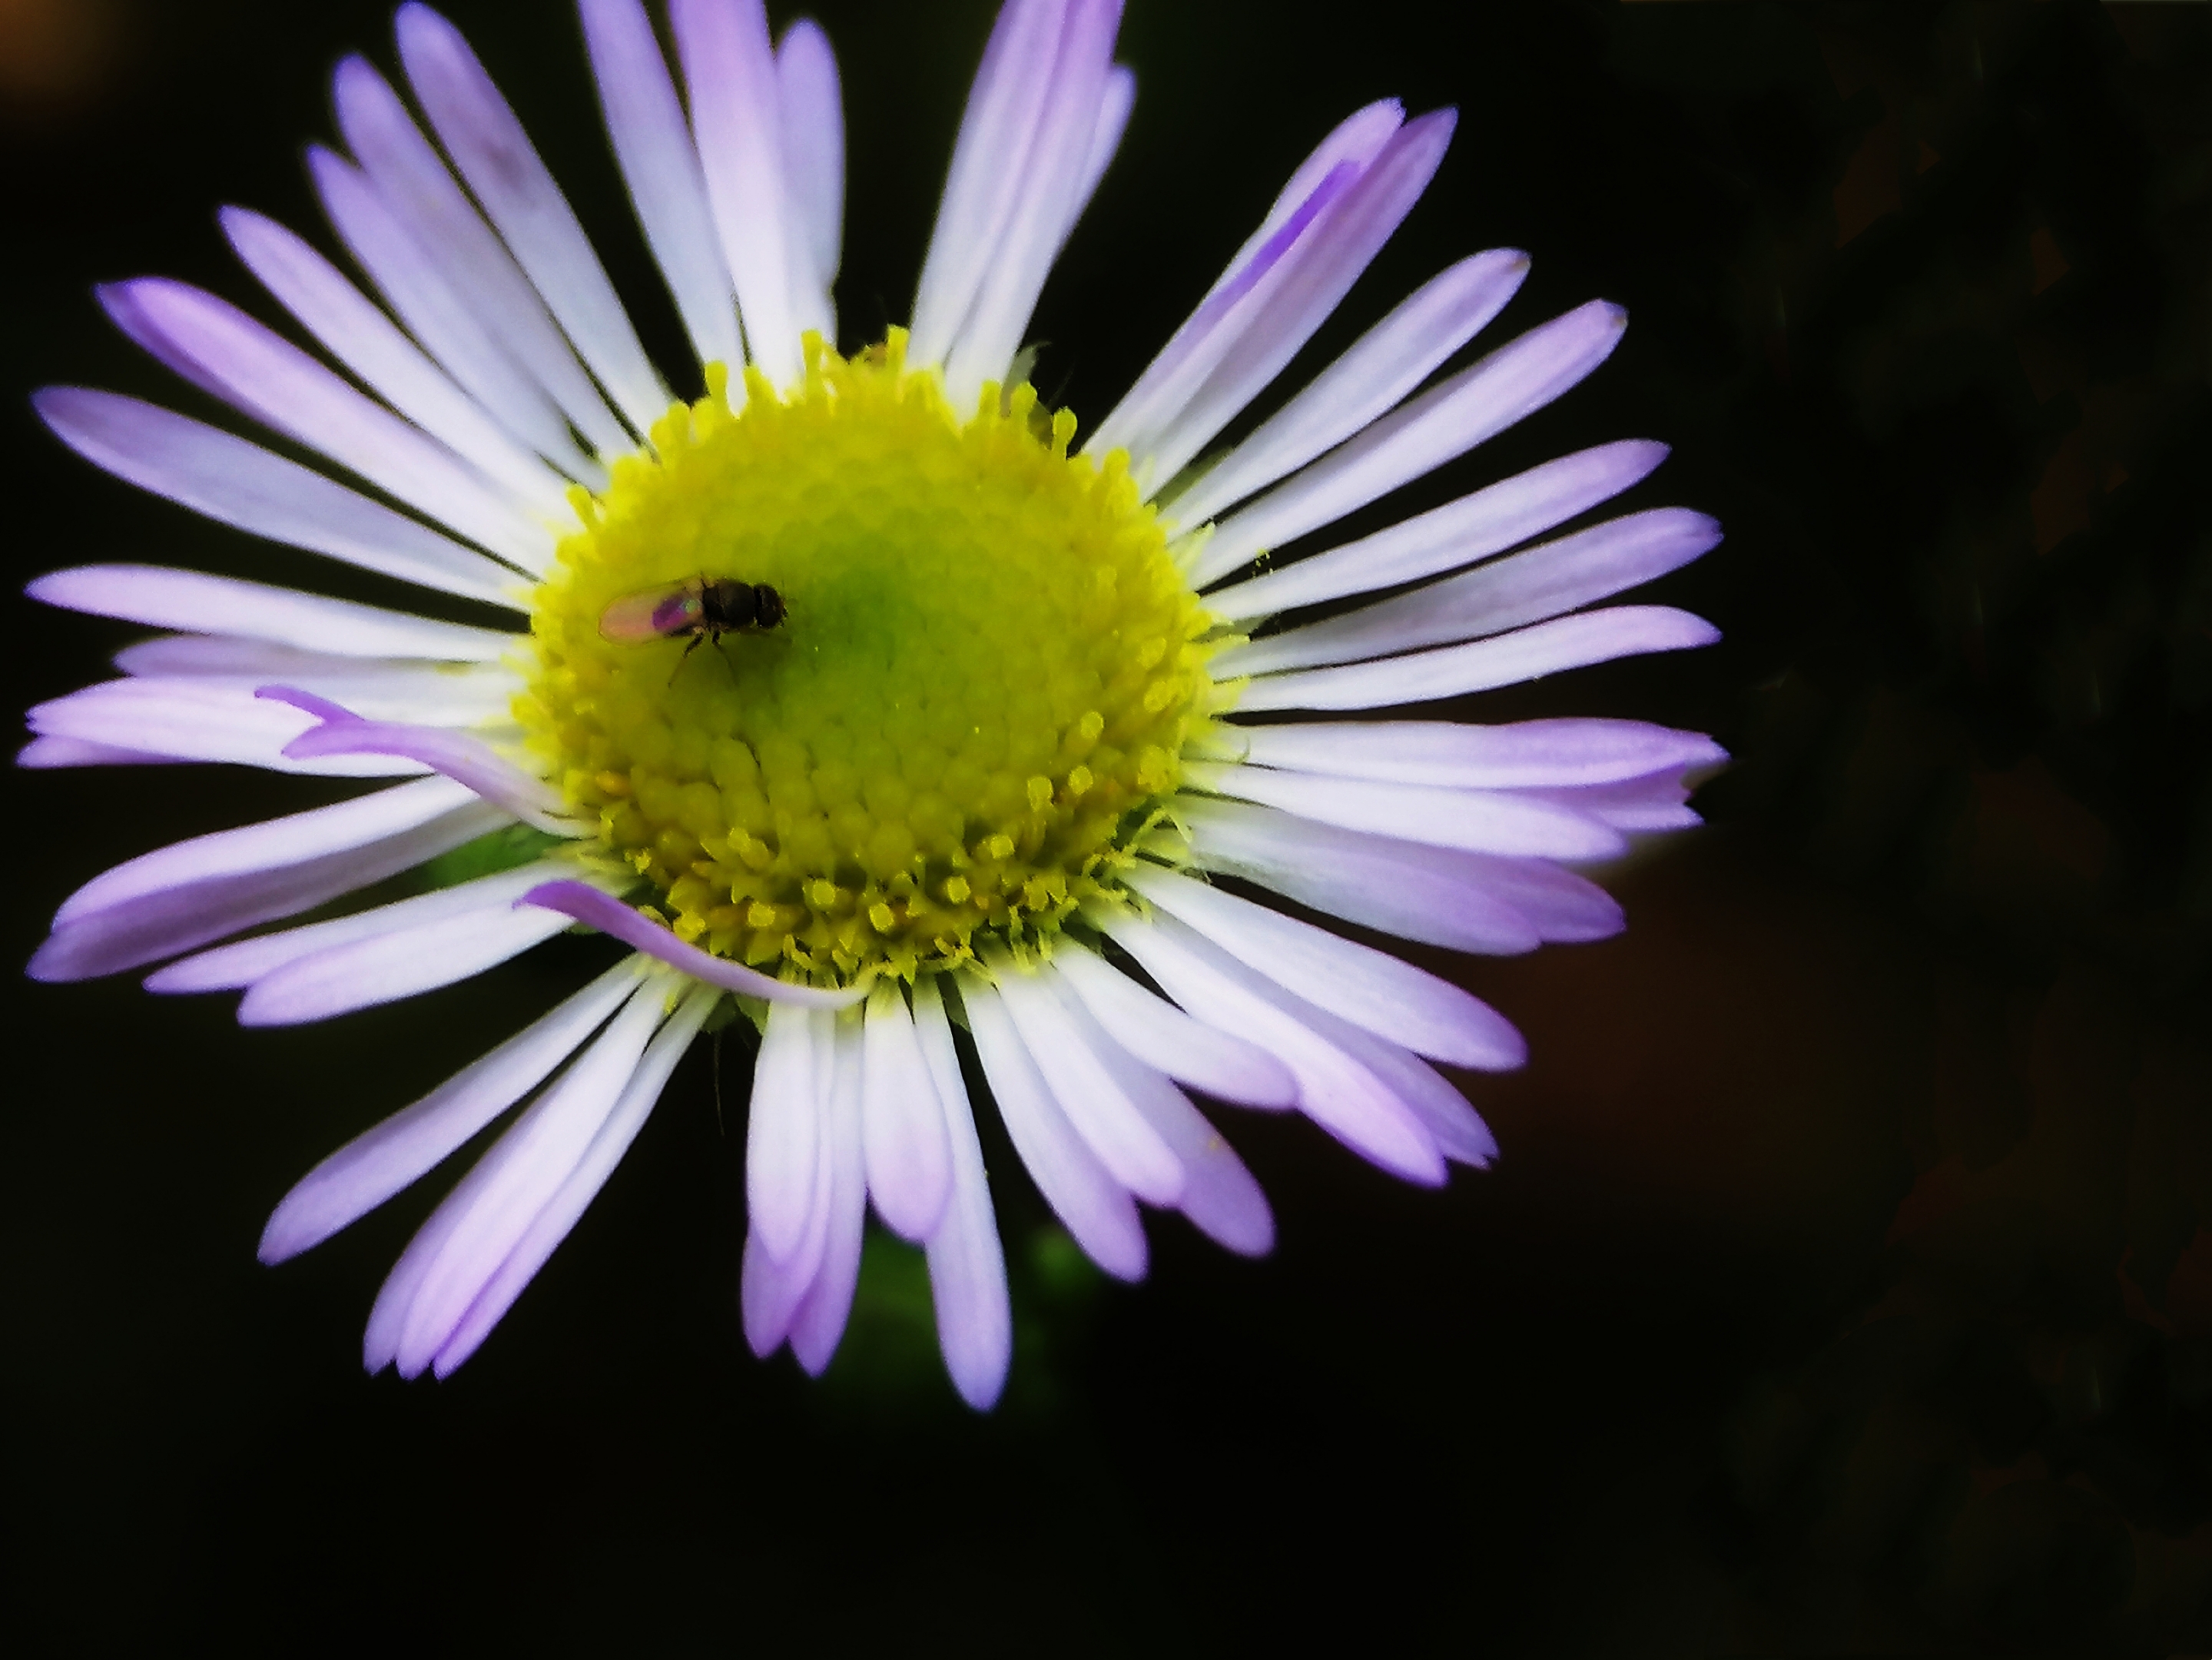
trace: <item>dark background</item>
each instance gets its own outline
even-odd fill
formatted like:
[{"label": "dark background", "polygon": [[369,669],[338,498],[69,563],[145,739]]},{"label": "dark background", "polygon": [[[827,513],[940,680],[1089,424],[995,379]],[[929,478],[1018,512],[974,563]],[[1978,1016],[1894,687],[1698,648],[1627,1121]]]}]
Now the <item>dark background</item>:
[{"label": "dark background", "polygon": [[[1159,1219],[1151,1283],[1109,1287],[1073,1260],[1000,1145],[993,1149],[1021,1335],[1007,1401],[988,1419],[958,1408],[936,1364],[916,1259],[874,1249],[847,1348],[823,1383],[745,1353],[734,1315],[742,1137],[720,1133],[704,1050],[689,1061],[610,1189],[479,1357],[446,1384],[362,1377],[358,1332],[381,1274],[449,1178],[435,1178],[296,1264],[256,1266],[261,1221],[300,1172],[573,987],[604,947],[569,938],[466,987],[319,1029],[241,1034],[222,1000],[159,1000],[131,982],[16,988],[5,1102],[7,1621],[32,1648],[586,1647],[613,1653],[878,1645],[1039,1654],[1240,1650],[1339,1632],[1373,1651],[1504,1655],[1908,1652],[2169,1655],[2212,1645],[2212,1083],[2206,1038],[2212,915],[2212,30],[2204,5],[1132,3],[1121,51],[1142,83],[1132,135],[1041,307],[1042,386],[1096,423],[1329,125],[1375,95],[1463,111],[1439,182],[1306,361],[1322,362],[1419,280],[1477,246],[1522,246],[1536,266],[1501,333],[1601,293],[1634,319],[1613,362],[1572,397],[1403,499],[1420,506],[1571,447],[1646,434],[1677,447],[1639,497],[1715,511],[1729,541],[1653,594],[1717,620],[1724,645],[1469,702],[1471,718],[1626,712],[1714,731],[1739,759],[1699,797],[1712,828],[1652,847],[1608,878],[1632,918],[1622,939],[1454,969],[1528,1033],[1528,1071],[1469,1084],[1504,1154],[1437,1195],[1395,1185],[1300,1122],[1233,1114],[1227,1126],[1278,1205],[1281,1248],[1255,1266]],[[107,330],[88,284],[167,271],[269,310],[227,256],[211,212],[238,200],[321,235],[299,151],[330,131],[326,71],[348,48],[392,62],[384,0],[7,0],[0,5],[6,553],[12,580],[87,559],[153,560],[335,586],[343,579],[98,477],[36,427],[24,395],[65,380],[204,407]],[[848,348],[904,315],[988,4],[823,3],[843,62],[853,157],[842,312]],[[70,889],[135,851],[339,794],[301,781],[163,769],[10,775],[9,956],[22,961]],[[608,161],[571,11],[556,0],[453,0],[587,223],[664,364],[683,349]],[[131,630],[11,602],[8,699],[19,707],[82,684]]]}]

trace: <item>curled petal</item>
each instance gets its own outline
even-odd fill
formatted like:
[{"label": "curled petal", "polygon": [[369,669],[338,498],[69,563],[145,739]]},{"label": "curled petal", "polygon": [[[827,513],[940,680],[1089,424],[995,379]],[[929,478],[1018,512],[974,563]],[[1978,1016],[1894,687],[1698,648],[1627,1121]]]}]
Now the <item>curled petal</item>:
[{"label": "curled petal", "polygon": [[537,906],[564,914],[664,962],[701,982],[762,1000],[815,1008],[842,1008],[860,1000],[866,994],[860,988],[830,989],[793,985],[718,958],[678,939],[671,931],[650,921],[634,908],[581,882],[568,880],[543,884],[521,897],[517,904]]},{"label": "curled petal", "polygon": [[295,688],[273,685],[258,688],[256,696],[297,708],[317,717],[322,724],[291,740],[284,748],[286,757],[301,761],[335,756],[386,755],[409,758],[466,785],[474,794],[513,812],[517,818],[550,834],[571,837],[578,833],[575,824],[563,816],[560,799],[549,785],[520,770],[479,740],[450,728],[363,720],[342,706]]}]

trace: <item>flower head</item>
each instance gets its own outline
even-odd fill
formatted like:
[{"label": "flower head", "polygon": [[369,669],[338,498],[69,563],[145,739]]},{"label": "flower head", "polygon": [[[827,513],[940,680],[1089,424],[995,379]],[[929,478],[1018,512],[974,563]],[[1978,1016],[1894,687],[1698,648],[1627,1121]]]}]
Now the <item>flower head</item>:
[{"label": "flower head", "polygon": [[[1623,721],[1483,726],[1368,716],[1619,656],[1707,643],[1707,624],[1665,606],[1589,607],[1701,555],[1719,534],[1701,514],[1661,508],[1566,528],[1653,471],[1661,446],[1613,442],[1551,462],[1352,542],[1272,560],[1560,396],[1609,355],[1625,319],[1593,302],[1436,377],[1510,302],[1529,263],[1513,250],[1475,254],[1431,279],[1233,445],[1217,441],[1273,386],[1419,198],[1449,143],[1453,118],[1375,104],[1330,132],[1161,354],[1086,441],[1028,385],[1020,346],[1050,268],[1109,164],[1134,100],[1113,0],[1009,0],[994,31],[961,128],[910,325],[840,356],[834,316],[845,155],[835,58],[810,22],[771,42],[760,0],[670,0],[682,95],[639,0],[579,0],[612,147],[700,362],[703,398],[671,397],[561,192],[459,32],[420,3],[398,11],[399,58],[421,116],[362,59],[336,74],[344,155],[310,152],[318,192],[368,289],[284,227],[240,208],[222,216],[238,255],[326,358],[198,289],[152,278],[100,291],[115,322],[169,368],[327,463],[322,470],[148,403],[79,388],[41,392],[38,410],[64,442],[114,474],[264,538],[511,612],[505,631],[175,569],[95,566],[41,578],[38,598],[176,631],[122,654],[123,676],[34,709],[28,766],[196,759],[408,782],[145,854],[70,897],[31,971],[67,980],[156,964],[153,990],[241,989],[246,1024],[308,1022],[450,985],[580,922],[629,948],[593,982],[309,1173],[276,1210],[261,1254],[275,1262],[324,1240],[520,1109],[410,1243],[370,1316],[367,1364],[445,1374],[473,1353],[607,1180],[694,1036],[737,1015],[761,1034],[747,1131],[744,1327],[755,1348],[826,1366],[850,1310],[866,1210],[927,1252],[947,1368],[972,1404],[996,1399],[1011,1352],[1006,1278],[956,1026],[1028,1172],[1084,1250],[1124,1279],[1146,1271],[1139,1203],[1178,1210],[1231,1250],[1267,1252],[1274,1226],[1259,1188],[1189,1095],[1304,1115],[1383,1169],[1430,1185],[1496,1149],[1462,1091],[1430,1064],[1506,1069],[1525,1058],[1513,1027],[1456,985],[1247,897],[1252,890],[1430,945],[1498,953],[1615,932],[1619,909],[1569,866],[1618,854],[1629,835],[1688,824],[1684,775],[1720,757],[1706,739]],[[488,873],[409,899],[258,933],[465,846]]]}]

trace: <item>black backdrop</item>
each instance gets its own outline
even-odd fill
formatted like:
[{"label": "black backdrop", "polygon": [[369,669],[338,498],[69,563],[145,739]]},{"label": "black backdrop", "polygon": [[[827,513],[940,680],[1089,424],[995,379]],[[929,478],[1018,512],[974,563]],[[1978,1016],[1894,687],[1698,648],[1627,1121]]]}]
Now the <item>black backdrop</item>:
[{"label": "black backdrop", "polygon": [[[1075,1263],[996,1147],[1021,1337],[1007,1402],[985,1420],[961,1410],[938,1373],[913,1258],[873,1250],[848,1347],[823,1384],[745,1353],[733,1313],[742,1139],[720,1132],[704,1053],[691,1058],[611,1186],[477,1359],[443,1385],[361,1377],[357,1336],[374,1289],[442,1178],[281,1271],[252,1261],[266,1211],[315,1158],[541,1009],[602,953],[574,939],[447,994],[301,1031],[240,1033],[220,999],[161,1001],[122,982],[15,990],[5,1125],[9,1614],[34,1645],[585,1646],[617,1652],[869,1642],[1054,1654],[1239,1647],[1338,1629],[1392,1651],[2163,1653],[2212,1642],[2212,1122],[2203,1019],[2212,906],[2212,520],[2203,479],[2212,449],[2212,31],[2203,6],[1131,3],[1122,51],[1142,86],[1132,135],[1040,309],[1041,385],[1095,423],[1333,121],[1378,94],[1463,112],[1440,180],[1309,362],[1461,252],[1513,243],[1536,257],[1513,326],[1602,293],[1631,310],[1627,342],[1596,380],[1407,498],[1425,503],[1554,452],[1632,434],[1677,446],[1640,496],[1717,512],[1730,539],[1656,595],[1716,618],[1724,645],[1472,702],[1472,718],[1618,711],[1715,731],[1739,761],[1699,797],[1713,828],[1647,850],[1611,877],[1632,925],[1616,942],[1452,968],[1529,1034],[1530,1069],[1470,1086],[1504,1145],[1498,1169],[1432,1195],[1397,1187],[1299,1124],[1237,1116],[1229,1129],[1277,1201],[1283,1243],[1265,1265],[1231,1260],[1163,1221],[1149,1285],[1112,1288]],[[349,48],[392,60],[382,0],[22,0],[0,13],[6,192],[4,465],[11,571],[107,558],[326,577],[93,473],[36,426],[23,394],[62,380],[198,404],[110,331],[88,295],[94,280],[167,271],[258,304],[212,223],[224,200],[316,225],[300,147],[330,134],[326,71]],[[844,344],[903,317],[988,5],[829,0],[852,129]],[[296,781],[166,770],[10,775],[9,951],[24,959],[68,890],[133,851],[333,794]],[[682,351],[609,163],[569,9],[556,0],[454,0],[452,6],[580,210],[663,362]],[[131,630],[11,602],[5,666],[18,707],[88,680]]]}]

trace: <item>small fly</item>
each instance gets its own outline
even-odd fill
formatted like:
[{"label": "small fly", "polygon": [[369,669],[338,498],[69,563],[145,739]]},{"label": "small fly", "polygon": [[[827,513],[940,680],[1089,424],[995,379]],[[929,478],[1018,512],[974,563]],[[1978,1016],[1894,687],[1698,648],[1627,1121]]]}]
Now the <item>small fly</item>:
[{"label": "small fly", "polygon": [[678,666],[704,641],[711,639],[717,646],[728,632],[765,632],[775,629],[787,616],[786,604],[778,591],[768,584],[702,577],[626,596],[609,605],[600,618],[600,635],[612,642],[634,644],[689,635],[690,640]]}]

